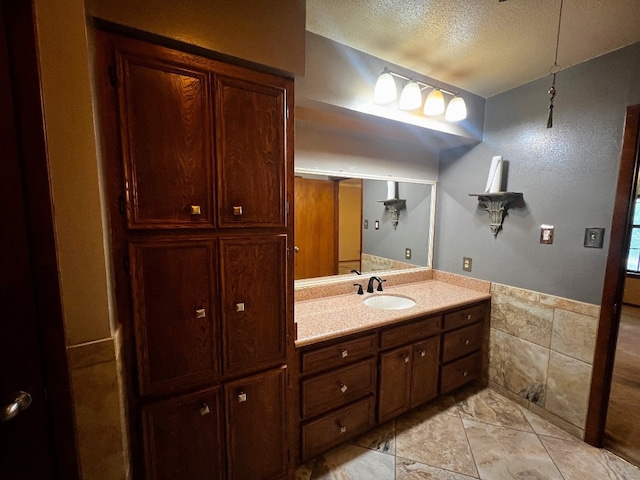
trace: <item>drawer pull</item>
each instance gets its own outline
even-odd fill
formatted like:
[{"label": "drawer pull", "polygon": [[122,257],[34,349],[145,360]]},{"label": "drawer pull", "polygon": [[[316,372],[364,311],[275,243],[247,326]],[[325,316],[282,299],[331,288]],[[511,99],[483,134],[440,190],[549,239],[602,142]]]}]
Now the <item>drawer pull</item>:
[{"label": "drawer pull", "polygon": [[466,317],[467,320],[471,320],[472,316],[471,314],[467,314]]},{"label": "drawer pull", "polygon": [[244,312],[245,310],[245,306],[244,302],[240,303],[237,303],[235,307],[235,311],[238,312]]},{"label": "drawer pull", "polygon": [[464,343],[464,345],[469,345],[470,343],[471,342],[467,339],[462,339],[462,343]]},{"label": "drawer pull", "polygon": [[203,308],[199,308],[201,309],[196,309],[195,314],[196,314],[196,318],[205,318],[206,316],[206,310]]},{"label": "drawer pull", "polygon": [[409,360],[409,356],[405,355],[404,358],[404,362],[405,364],[409,363],[410,359]]},{"label": "drawer pull", "polygon": [[198,205],[191,205],[190,207],[190,211],[191,215],[200,215],[201,213],[201,207]]},{"label": "drawer pull", "polygon": [[421,358],[426,356],[426,351],[424,350],[420,350],[420,352],[419,353]]},{"label": "drawer pull", "polygon": [[210,409],[206,402],[201,405],[201,406],[199,411],[201,416],[202,416],[206,415],[210,413]]},{"label": "drawer pull", "polygon": [[468,372],[467,371],[463,371],[462,374],[463,378],[464,377],[468,376]]},{"label": "drawer pull", "polygon": [[243,214],[243,207],[241,206],[233,206],[233,215],[236,216],[242,216]]},{"label": "drawer pull", "polygon": [[238,402],[241,403],[246,402],[248,399],[247,394],[244,392],[240,392],[242,393],[238,394]]},{"label": "drawer pull", "polygon": [[340,387],[340,389],[343,394],[347,392],[348,388],[345,384],[341,384]]},{"label": "drawer pull", "polygon": [[345,350],[341,350],[341,358],[347,358],[348,354],[348,353],[347,349],[343,349]]},{"label": "drawer pull", "polygon": [[347,429],[347,427],[343,425],[339,425],[339,429],[341,434],[342,434],[346,433]]}]

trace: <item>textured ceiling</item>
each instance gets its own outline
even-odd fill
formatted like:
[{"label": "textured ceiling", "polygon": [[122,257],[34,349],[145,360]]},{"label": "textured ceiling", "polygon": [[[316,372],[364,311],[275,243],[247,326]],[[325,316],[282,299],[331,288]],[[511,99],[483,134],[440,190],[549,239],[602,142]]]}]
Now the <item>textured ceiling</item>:
[{"label": "textured ceiling", "polygon": [[[307,30],[438,80],[451,84],[484,97],[488,97],[547,75],[554,62],[560,0],[412,0],[307,0]],[[633,43],[640,41],[640,0],[564,0],[558,59],[561,68],[566,68]]]}]

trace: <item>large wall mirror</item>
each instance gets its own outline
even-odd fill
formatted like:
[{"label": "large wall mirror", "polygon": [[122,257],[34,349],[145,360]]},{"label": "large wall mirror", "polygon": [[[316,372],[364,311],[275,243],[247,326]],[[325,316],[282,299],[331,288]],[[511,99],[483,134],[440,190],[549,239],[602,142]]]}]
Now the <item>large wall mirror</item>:
[{"label": "large wall mirror", "polygon": [[295,194],[294,218],[295,222],[294,250],[295,266],[295,281],[349,274],[355,269],[363,274],[379,273],[420,267],[432,267],[434,223],[436,188],[435,182],[427,181],[351,174],[347,177],[338,172],[296,169],[294,190]]}]

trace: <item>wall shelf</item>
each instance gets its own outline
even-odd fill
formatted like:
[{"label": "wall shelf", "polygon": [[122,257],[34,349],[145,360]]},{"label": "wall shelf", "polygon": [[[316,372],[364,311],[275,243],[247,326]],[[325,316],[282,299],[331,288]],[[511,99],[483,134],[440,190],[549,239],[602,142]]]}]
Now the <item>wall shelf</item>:
[{"label": "wall shelf", "polygon": [[509,208],[522,199],[524,193],[514,192],[497,192],[495,193],[473,193],[468,195],[478,197],[479,204],[485,208],[489,213],[490,227],[495,237],[502,228],[502,224]]}]

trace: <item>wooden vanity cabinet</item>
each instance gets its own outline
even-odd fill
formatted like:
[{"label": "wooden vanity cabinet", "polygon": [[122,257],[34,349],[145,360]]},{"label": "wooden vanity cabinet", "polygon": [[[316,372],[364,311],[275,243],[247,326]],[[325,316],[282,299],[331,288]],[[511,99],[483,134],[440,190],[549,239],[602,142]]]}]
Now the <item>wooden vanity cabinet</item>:
[{"label": "wooden vanity cabinet", "polygon": [[377,382],[377,365],[376,358],[377,334],[367,334],[354,338],[323,345],[322,347],[300,352],[300,360],[302,375],[299,382],[300,390],[300,431],[302,460],[308,459],[332,447],[363,433],[375,425],[375,397]]},{"label": "wooden vanity cabinet", "polygon": [[422,337],[424,340],[381,353],[379,363],[378,422],[383,423],[437,396],[439,367],[438,363],[440,339],[439,334],[442,320],[440,316],[426,318],[403,325],[383,330],[380,334],[381,346],[397,343],[403,339],[416,339]]},{"label": "wooden vanity cabinet", "polygon": [[305,461],[433,399],[481,377],[482,373],[485,327],[490,305],[487,300],[466,307],[450,309],[441,315],[431,315],[377,328],[341,339],[335,339],[297,349],[299,372],[299,460]]},{"label": "wooden vanity cabinet", "polygon": [[439,393],[444,394],[456,389],[480,377],[482,368],[482,360],[481,350],[483,345],[485,325],[485,313],[488,309],[485,303],[458,310],[444,316],[444,327],[454,328],[442,334],[442,354]]},{"label": "wooden vanity cabinet", "polygon": [[222,389],[219,387],[176,397],[141,407],[142,428],[145,440],[144,449],[146,476],[147,480],[223,480],[225,471],[224,458],[224,431]]},{"label": "wooden vanity cabinet", "polygon": [[273,480],[282,478],[287,474],[288,462],[286,454],[289,448],[286,428],[286,368],[279,368],[265,373],[243,378],[226,384],[224,388],[225,394],[227,445],[227,458],[228,480],[256,479]]},{"label": "wooden vanity cabinet", "polygon": [[123,323],[133,452],[144,452],[144,460],[133,458],[134,478],[183,479],[276,480],[289,475],[286,361],[292,351],[292,268],[288,260],[288,246],[294,230],[287,214],[293,193],[293,118],[290,114],[293,98],[293,80],[121,36],[99,32],[96,72],[100,77],[109,202],[119,318]]}]

